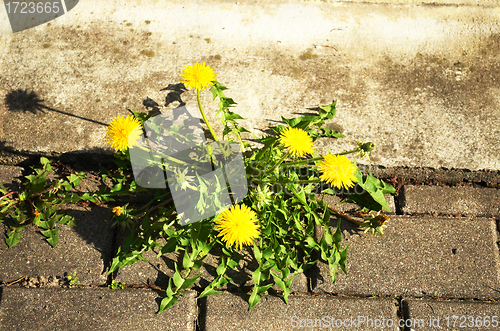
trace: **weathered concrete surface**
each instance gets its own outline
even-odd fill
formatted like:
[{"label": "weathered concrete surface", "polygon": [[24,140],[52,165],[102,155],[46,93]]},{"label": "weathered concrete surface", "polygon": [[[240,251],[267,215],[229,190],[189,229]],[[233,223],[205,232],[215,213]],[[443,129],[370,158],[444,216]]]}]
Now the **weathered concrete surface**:
[{"label": "weathered concrete surface", "polygon": [[180,298],[175,306],[159,315],[156,314],[161,297],[155,291],[138,289],[132,290],[115,290],[98,288],[90,289],[38,289],[4,288],[2,292],[2,299],[0,303],[0,330],[128,330],[132,331],[143,330],[194,330],[197,311],[195,293],[190,291],[186,292],[185,296]]},{"label": "weathered concrete surface", "polygon": [[57,276],[63,278],[76,272],[80,284],[89,285],[104,285],[107,279],[106,266],[112,259],[112,252],[113,232],[110,226],[111,213],[109,209],[96,207],[89,211],[84,207],[71,206],[67,212],[75,217],[76,223],[73,227],[59,224],[55,225],[59,230],[59,241],[56,247],[52,248],[43,235],[39,233],[40,229],[29,225],[22,229],[23,234],[18,244],[9,249],[5,242],[6,228],[4,224],[0,224],[0,266],[0,282],[11,282],[25,276],[31,277],[44,276]]},{"label": "weathered concrete surface", "polygon": [[[261,129],[285,116],[309,112],[308,108],[327,104],[338,98],[338,115],[334,126],[349,137],[343,140],[319,139],[318,153],[351,149],[357,140],[372,141],[379,147],[373,155],[382,166],[402,165],[477,169],[481,168],[500,169],[500,149],[498,141],[500,119],[498,93],[500,27],[498,21],[499,7],[475,6],[423,6],[392,4],[290,2],[286,1],[226,3],[214,0],[201,2],[115,1],[102,2],[83,0],[67,14],[47,24],[5,37],[1,53],[0,101],[0,142],[6,150],[47,152],[90,151],[101,152],[109,148],[104,135],[106,125],[118,114],[127,114],[127,109],[144,110],[143,102],[148,96],[162,106],[166,94],[161,88],[180,81],[179,74],[184,65],[203,60],[216,69],[218,81],[231,88],[226,94],[239,103],[236,111],[248,119],[244,126],[261,136]],[[220,135],[222,126],[206,91],[202,96],[209,118]],[[195,102],[195,94],[191,91],[181,95],[185,102]]]},{"label": "weathered concrete surface", "polygon": [[[313,293],[328,292],[356,295],[402,295],[418,297],[429,295],[450,298],[476,298],[481,299],[500,298],[500,292],[496,290],[500,287],[499,255],[497,243],[498,239],[496,225],[494,219],[478,218],[446,218],[391,216],[383,236],[372,237],[351,226],[343,224],[345,244],[349,244],[347,262],[347,276],[340,270],[336,283],[332,284],[327,265],[322,262],[310,273]],[[336,222],[332,222],[330,226],[336,226]]]},{"label": "weathered concrete surface", "polygon": [[[227,331],[234,330],[258,331],[263,330],[291,330],[297,328],[301,330],[314,330],[332,327],[336,330],[365,330],[380,329],[380,323],[378,328],[373,326],[377,318],[381,324],[383,317],[386,321],[390,319],[394,322],[393,327],[389,327],[385,324],[387,330],[400,330],[397,326],[397,316],[396,301],[388,299],[368,299],[335,297],[319,295],[315,296],[298,295],[289,297],[289,305],[285,304],[281,298],[270,296],[264,296],[258,305],[248,312],[248,303],[242,297],[230,294],[208,296],[202,307],[200,322],[201,329],[206,331],[223,330]],[[361,323],[357,322],[360,316],[365,316],[366,322]],[[367,325],[368,319],[372,319],[372,325]],[[340,327],[335,326],[336,321]],[[355,323],[351,323],[351,318]]]},{"label": "weathered concrete surface", "polygon": [[413,185],[405,185],[400,196],[400,205],[403,212],[412,213],[438,213],[470,215],[480,215],[485,216],[500,215],[500,190],[491,188],[458,187]]},{"label": "weathered concrete surface", "polygon": [[433,300],[425,299],[415,300],[417,299],[404,299],[402,302],[405,314],[405,320],[412,320],[408,324],[413,323],[413,329],[424,330],[448,329],[457,330],[463,329],[488,330],[496,328],[500,325],[499,318],[500,304],[496,302],[491,303],[464,301]]}]

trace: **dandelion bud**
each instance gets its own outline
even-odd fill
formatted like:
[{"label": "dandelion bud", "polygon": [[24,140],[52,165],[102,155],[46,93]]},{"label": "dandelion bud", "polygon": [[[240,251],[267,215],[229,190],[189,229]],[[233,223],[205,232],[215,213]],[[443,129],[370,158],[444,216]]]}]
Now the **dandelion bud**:
[{"label": "dandelion bud", "polygon": [[372,142],[369,142],[365,143],[358,143],[359,147],[366,153],[370,152],[375,149],[375,144]]}]

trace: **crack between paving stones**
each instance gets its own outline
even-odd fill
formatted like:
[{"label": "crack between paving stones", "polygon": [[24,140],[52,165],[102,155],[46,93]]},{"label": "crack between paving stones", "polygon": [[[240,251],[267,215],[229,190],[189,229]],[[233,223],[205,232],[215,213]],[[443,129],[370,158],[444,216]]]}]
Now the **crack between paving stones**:
[{"label": "crack between paving stones", "polygon": [[[397,308],[396,315],[397,313],[398,321],[400,320],[398,319],[405,319],[405,310],[403,306],[403,300],[402,296],[395,296],[397,300],[397,305],[396,303]],[[399,327],[399,330],[404,331],[404,327]]]},{"label": "crack between paving stones", "polygon": [[[113,232],[112,242],[111,253],[111,257],[105,267],[105,272],[109,272],[108,271],[112,264],[114,256],[116,256],[118,248],[117,242],[118,232],[118,227],[115,227],[115,228]],[[107,280],[105,285],[103,286],[107,287],[112,284],[112,282],[116,276],[118,271],[117,269],[116,271],[112,273],[107,275]]]},{"label": "crack between paving stones", "polygon": [[[195,331],[201,331],[206,329],[206,323],[207,307],[206,300],[207,302],[207,297],[205,297],[200,299],[196,299],[197,306],[198,310],[197,318],[195,322]],[[197,290],[197,298],[200,293],[199,294]]]}]

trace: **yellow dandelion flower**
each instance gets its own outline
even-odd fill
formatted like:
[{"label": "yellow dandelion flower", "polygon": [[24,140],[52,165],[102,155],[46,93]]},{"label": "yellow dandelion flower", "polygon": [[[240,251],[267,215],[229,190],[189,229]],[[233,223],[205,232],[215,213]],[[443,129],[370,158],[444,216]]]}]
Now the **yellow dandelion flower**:
[{"label": "yellow dandelion flower", "polygon": [[128,115],[127,117],[119,116],[111,121],[111,125],[108,128],[106,134],[108,137],[108,143],[110,143],[112,148],[114,148],[117,150],[124,150],[131,147],[137,145],[137,140],[139,140],[142,133],[141,126],[140,122],[134,116]]},{"label": "yellow dandelion flower", "polygon": [[314,144],[311,138],[307,132],[302,129],[298,128],[285,128],[281,134],[280,139],[281,143],[287,148],[292,155],[301,157],[305,154],[310,154],[314,152]]},{"label": "yellow dandelion flower", "polygon": [[113,208],[112,211],[115,215],[120,216],[122,214],[123,210],[123,208],[119,206],[117,206]]},{"label": "yellow dandelion flower", "polygon": [[208,87],[212,86],[216,75],[210,66],[196,62],[195,64],[191,65],[186,65],[180,75],[181,76],[181,80],[185,85],[189,89],[195,88],[201,90]]},{"label": "yellow dandelion flower", "polygon": [[330,183],[335,186],[339,189],[343,186],[347,188],[352,187],[357,180],[354,175],[357,170],[355,166],[346,156],[340,155],[332,155],[328,154],[323,156],[325,160],[318,162],[318,166],[319,170],[322,174],[320,177],[320,179]]},{"label": "yellow dandelion flower", "polygon": [[255,212],[245,205],[237,205],[231,207],[231,209],[226,210],[219,215],[219,219],[214,220],[216,224],[215,229],[221,232],[217,236],[222,236],[222,240],[229,246],[236,245],[237,248],[241,249],[243,245],[252,245],[252,239],[258,237],[259,233],[259,225],[257,224],[258,220]]}]

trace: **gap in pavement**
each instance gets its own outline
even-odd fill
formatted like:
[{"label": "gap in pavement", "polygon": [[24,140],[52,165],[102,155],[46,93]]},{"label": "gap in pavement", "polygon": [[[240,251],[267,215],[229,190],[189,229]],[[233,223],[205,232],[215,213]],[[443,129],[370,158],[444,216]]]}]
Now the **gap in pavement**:
[{"label": "gap in pavement", "polygon": [[[487,169],[477,170],[446,168],[416,167],[401,166],[391,167],[387,167],[375,164],[371,165],[357,164],[363,172],[372,172],[375,177],[382,179],[392,184],[397,189],[404,184],[419,185],[446,185],[450,186],[467,185],[474,185],[480,187],[485,187],[500,188],[500,171]],[[90,170],[98,170],[100,166],[110,169],[116,168],[113,162],[113,154],[109,153],[103,153],[99,150],[88,153],[73,152],[63,153],[36,153],[25,151],[15,151],[5,147],[0,141],[0,165],[17,166],[26,168],[38,164],[41,156],[47,157],[53,163],[59,161],[73,168],[77,171]]]}]

